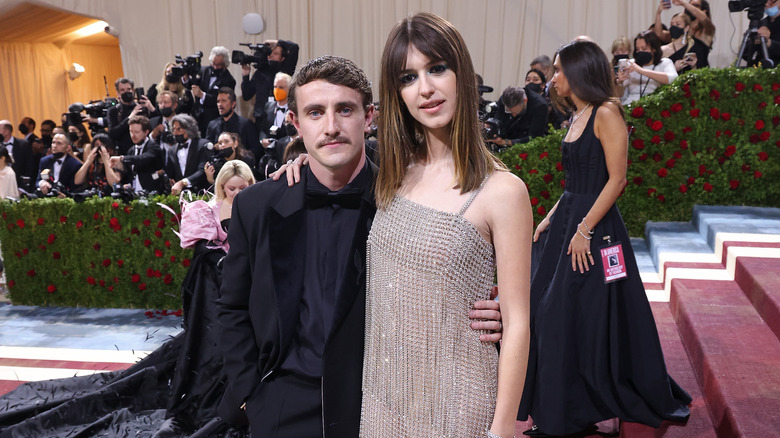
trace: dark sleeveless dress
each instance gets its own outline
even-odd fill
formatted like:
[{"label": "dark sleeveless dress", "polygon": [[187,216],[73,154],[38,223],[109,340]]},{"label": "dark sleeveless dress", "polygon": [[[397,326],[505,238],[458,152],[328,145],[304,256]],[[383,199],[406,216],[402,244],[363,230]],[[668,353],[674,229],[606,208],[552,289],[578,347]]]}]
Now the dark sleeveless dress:
[{"label": "dark sleeveless dress", "polygon": [[[580,139],[562,144],[562,162],[566,172],[566,186],[547,230],[535,245],[543,245],[531,285],[531,348],[526,382],[518,418],[524,421],[529,415],[544,434],[561,435],[576,433],[600,421],[617,417],[623,420],[658,427],[663,420],[687,421],[691,397],[668,376],[653,316],[639,274],[627,231],[617,206],[613,205],[601,221],[595,225],[591,248],[596,264],[583,274],[573,271],[567,248],[579,224],[589,211],[608,180],[608,175],[603,148],[592,129],[598,107],[594,108]],[[607,243],[602,238],[610,235],[612,243],[621,242],[628,274],[627,278],[606,284],[599,249]]]},{"label": "dark sleeveless dress", "polygon": [[[669,57],[670,60],[674,62],[683,58],[686,53],[691,52],[696,54],[697,58],[696,68],[700,68],[709,67],[708,56],[711,49],[702,41],[696,38],[692,37],[694,44],[689,48],[687,44],[683,46],[671,55]],[[681,73],[692,69],[686,65],[680,72]]]}]

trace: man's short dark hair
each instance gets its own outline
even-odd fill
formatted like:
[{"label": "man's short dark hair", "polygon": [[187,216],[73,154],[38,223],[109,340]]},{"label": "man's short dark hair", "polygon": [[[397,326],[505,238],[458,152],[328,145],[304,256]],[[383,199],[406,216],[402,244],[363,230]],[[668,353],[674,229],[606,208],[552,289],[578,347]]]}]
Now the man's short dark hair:
[{"label": "man's short dark hair", "polygon": [[197,122],[193,117],[187,114],[177,114],[172,118],[171,124],[178,123],[180,128],[186,132],[189,139],[194,141],[200,139],[200,133]]},{"label": "man's short dark hair", "polygon": [[128,125],[136,124],[140,124],[141,125],[143,130],[146,131],[151,131],[151,127],[149,119],[147,117],[139,115],[137,115],[129,118],[128,123]]},{"label": "man's short dark hair", "polygon": [[351,60],[340,57],[327,55],[313,59],[303,66],[295,75],[289,88],[288,97],[288,106],[290,110],[297,114],[297,108],[296,91],[298,87],[305,85],[316,80],[323,80],[332,84],[344,86],[356,90],[362,94],[364,108],[368,107],[373,102],[371,84],[363,71]]},{"label": "man's short dark hair", "polygon": [[25,117],[21,120],[24,124],[25,122],[31,125],[32,125],[32,130],[34,130],[36,126],[36,121],[30,117]]},{"label": "man's short dark hair", "polygon": [[222,87],[218,89],[218,94],[226,94],[228,95],[231,102],[235,102],[236,100],[236,95],[233,89],[229,87]]},{"label": "man's short dark hair", "polygon": [[53,120],[47,119],[41,123],[41,127],[46,126],[50,126],[53,130],[55,126],[56,128],[56,124]]},{"label": "man's short dark hair", "polygon": [[516,106],[523,103],[526,97],[525,90],[521,87],[517,87],[511,86],[506,88],[503,92],[501,96],[501,100],[503,103],[505,108],[515,107]]},{"label": "man's short dark hair", "polygon": [[134,82],[128,78],[122,77],[115,81],[115,89],[118,90],[119,85],[129,83],[131,86],[131,88],[134,88]]}]

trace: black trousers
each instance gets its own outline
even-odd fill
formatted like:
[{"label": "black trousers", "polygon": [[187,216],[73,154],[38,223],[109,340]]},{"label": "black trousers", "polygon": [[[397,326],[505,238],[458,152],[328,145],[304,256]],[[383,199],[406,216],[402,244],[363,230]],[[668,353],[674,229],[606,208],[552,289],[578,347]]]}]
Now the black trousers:
[{"label": "black trousers", "polygon": [[246,410],[250,425],[250,431],[253,438],[321,438],[323,434],[321,379],[304,377],[282,371],[279,375],[262,383],[255,391],[247,402]]}]

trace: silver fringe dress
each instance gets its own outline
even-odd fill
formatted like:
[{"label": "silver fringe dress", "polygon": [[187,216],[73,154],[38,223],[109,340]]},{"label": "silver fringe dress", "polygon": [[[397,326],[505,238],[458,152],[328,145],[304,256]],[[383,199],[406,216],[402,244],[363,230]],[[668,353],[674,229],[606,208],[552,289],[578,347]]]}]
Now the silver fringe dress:
[{"label": "silver fringe dress", "polygon": [[457,214],[435,210],[396,195],[389,208],[377,212],[368,240],[368,281],[362,411],[360,436],[397,438],[410,437],[484,437],[491,424],[496,402],[498,357],[495,344],[480,342],[479,335],[485,332],[470,329],[468,313],[475,301],[488,299],[495,273],[494,248],[463,215],[481,188],[480,185]]}]

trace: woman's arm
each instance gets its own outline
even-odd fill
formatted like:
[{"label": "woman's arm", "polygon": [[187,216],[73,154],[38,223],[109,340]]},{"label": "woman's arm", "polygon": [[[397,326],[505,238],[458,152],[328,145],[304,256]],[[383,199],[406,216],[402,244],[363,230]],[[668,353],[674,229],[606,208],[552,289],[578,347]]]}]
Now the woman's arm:
[{"label": "woman's arm", "polygon": [[560,198],[553,207],[538,225],[534,233],[533,238],[533,242],[538,241],[540,234],[546,230],[550,223],[550,219],[554,213],[558,206]]},{"label": "woman's arm", "polygon": [[669,31],[663,29],[663,24],[661,18],[661,14],[664,9],[663,6],[664,0],[660,0],[656,11],[655,20],[653,26],[653,30],[656,35],[660,38],[662,42],[669,42],[671,39]]},{"label": "woman's arm", "polygon": [[91,149],[87,155],[83,163],[79,169],[74,176],[74,183],[77,187],[83,184],[87,181],[87,176],[91,168],[94,161],[95,156],[97,149]]},{"label": "woman's arm", "polygon": [[626,184],[627,154],[627,132],[625,122],[616,105],[610,102],[603,105],[598,109],[594,125],[595,136],[600,139],[604,150],[606,165],[609,177],[607,182],[591,208],[583,219],[578,226],[579,232],[575,232],[569,245],[567,254],[572,255],[572,268],[581,272],[587,271],[594,261],[591,251],[590,241],[583,236],[589,236],[589,230],[594,230],[607,212],[616,201]]},{"label": "woman's arm", "polygon": [[499,171],[494,174],[485,189],[487,205],[490,205],[488,220],[496,256],[498,285],[503,323],[503,337],[499,360],[497,405],[490,430],[503,438],[508,438],[514,435],[517,412],[522,395],[527,369],[530,338],[530,269],[532,226],[532,216],[529,196],[525,184],[518,178],[508,173]]},{"label": "woman's arm", "polygon": [[662,58],[662,62],[658,64],[661,66],[661,70],[654,70],[640,66],[634,62],[630,62],[625,72],[636,72],[641,75],[645,76],[662,84],[669,84],[677,77],[677,73],[674,69],[674,65],[669,60],[668,62],[671,66],[671,71],[667,68],[663,60],[669,58]]},{"label": "woman's arm", "polygon": [[701,35],[693,35],[700,39],[703,39],[706,44],[711,45],[715,32],[715,28],[714,24],[704,11],[692,5],[688,1],[680,0],[673,0],[674,4],[682,7],[692,15],[698,21],[698,28],[696,33],[701,32]]},{"label": "woman's arm", "polygon": [[99,150],[107,182],[112,186],[120,182],[121,180],[121,175],[111,166],[110,157],[108,153],[104,147],[99,149]]}]

